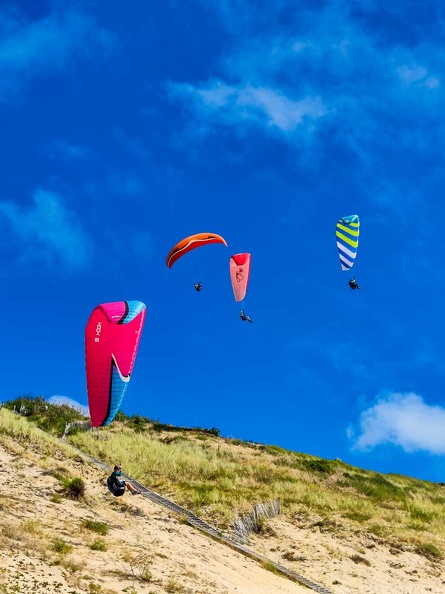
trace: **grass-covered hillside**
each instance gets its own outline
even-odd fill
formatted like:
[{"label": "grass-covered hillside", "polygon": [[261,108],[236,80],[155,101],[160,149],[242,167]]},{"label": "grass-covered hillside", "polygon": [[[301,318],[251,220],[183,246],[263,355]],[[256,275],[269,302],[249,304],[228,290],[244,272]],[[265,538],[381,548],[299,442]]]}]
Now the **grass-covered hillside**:
[{"label": "grass-covered hillside", "polygon": [[[86,431],[75,430],[67,437],[67,442],[110,465],[121,463],[126,473],[152,489],[172,499],[223,530],[228,530],[232,521],[240,515],[251,511],[254,504],[281,499],[281,514],[279,519],[265,521],[257,535],[252,537],[252,546],[281,562],[284,558],[298,571],[307,564],[309,574],[314,570],[314,559],[299,553],[300,545],[294,544],[315,533],[324,537],[325,569],[334,573],[339,569],[334,566],[346,558],[366,570],[369,580],[370,568],[386,553],[388,574],[411,575],[407,568],[409,563],[423,563],[422,568],[441,583],[445,545],[445,486],[404,476],[390,474],[386,475],[353,467],[338,460],[325,460],[302,453],[285,450],[274,445],[265,445],[220,437],[217,429],[208,430],[170,427],[139,416],[130,418],[120,414],[110,427]],[[41,402],[27,419],[60,437],[65,425],[54,411]],[[420,564],[408,580],[416,582],[421,571]],[[340,588],[338,592],[366,592],[357,585],[357,591],[352,585],[350,590]],[[360,570],[350,572],[360,583]],[[68,413],[61,406],[59,417]],[[353,547],[340,551],[337,545]],[[342,584],[341,578],[329,582]],[[410,589],[406,592],[420,592],[424,590]],[[385,592],[393,591],[385,586]],[[329,556],[332,566],[326,561]]]},{"label": "grass-covered hillside", "polygon": [[326,529],[335,529],[337,522],[394,541],[409,542],[426,554],[440,558],[445,551],[445,486],[398,475],[386,475],[353,467],[338,460],[326,460],[296,452],[288,451],[273,445],[264,445],[223,438],[198,430],[194,432],[171,428],[166,431],[148,421],[135,427],[131,419],[123,422],[116,422],[109,429],[79,433],[69,438],[70,443],[111,465],[119,460],[129,474],[156,491],[170,496],[196,513],[224,528],[237,514],[251,510],[254,503],[280,498],[282,507],[282,515],[291,519],[296,516],[317,516]]},{"label": "grass-covered hillside", "polygon": [[1,527],[0,552],[0,594],[237,594],[241,592],[305,594],[305,588],[284,578],[258,563],[209,538],[185,523],[182,518],[141,496],[113,498],[105,486],[106,473],[58,439],[40,430],[27,418],[15,414],[4,408],[0,410],[0,523]]},{"label": "grass-covered hillside", "polygon": [[[219,437],[218,430],[176,428],[158,423],[137,415],[130,419],[121,413],[111,426],[86,432],[78,431],[68,437],[68,442],[110,465],[120,462],[127,473],[161,494],[172,496],[179,503],[225,529],[237,514],[251,510],[254,503],[280,498],[283,515],[289,518],[316,515],[327,529],[339,523],[389,539],[409,542],[432,557],[445,555],[445,485],[392,474],[386,475],[353,467],[338,460],[326,460],[298,452],[288,451],[274,445],[265,445]],[[81,418],[80,414],[65,406],[48,405],[44,399],[18,399],[7,404],[9,408],[22,406],[27,410],[28,418],[43,429],[61,437],[66,423]]]}]

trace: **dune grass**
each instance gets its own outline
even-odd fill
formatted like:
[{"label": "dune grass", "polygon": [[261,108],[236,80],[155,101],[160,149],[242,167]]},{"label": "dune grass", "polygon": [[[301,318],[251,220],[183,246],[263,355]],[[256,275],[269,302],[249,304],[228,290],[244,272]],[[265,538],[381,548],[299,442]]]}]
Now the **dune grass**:
[{"label": "dune grass", "polygon": [[48,456],[52,456],[55,452],[60,451],[68,458],[72,458],[76,455],[71,448],[62,443],[60,443],[56,437],[43,431],[37,427],[25,417],[20,416],[4,408],[0,408],[0,443],[7,444],[9,449],[20,455],[27,455],[27,445],[32,443],[35,450],[43,457]]},{"label": "dune grass", "polygon": [[407,541],[417,546],[436,547],[441,550],[439,542],[445,539],[445,486],[396,475],[385,475],[352,467],[338,460],[325,460],[273,446],[265,446],[217,437],[169,432],[168,436],[148,429],[137,433],[123,424],[117,424],[113,427],[95,432],[80,433],[70,438],[76,446],[110,464],[121,463],[125,472],[155,490],[175,498],[177,502],[225,529],[236,515],[250,510],[254,503],[281,498],[282,514],[292,520],[303,512],[307,525],[319,523],[324,529],[337,530],[339,525],[346,529],[373,534],[386,539]]},{"label": "dune grass", "polygon": [[[403,541],[433,556],[442,554],[445,549],[445,486],[404,476],[378,473],[355,468],[338,460],[326,460],[274,446],[221,438],[215,434],[170,428],[166,431],[149,423],[138,423],[136,431],[132,422],[115,422],[110,427],[72,435],[67,440],[75,446],[112,466],[122,464],[124,472],[156,491],[171,498],[225,530],[238,514],[251,511],[253,504],[280,498],[282,514],[289,521],[303,526],[336,532],[346,530],[373,535],[388,541]],[[39,430],[24,418],[2,408],[0,412],[0,443],[10,440],[10,446],[21,449],[21,455],[26,455],[26,444],[32,442],[42,456],[59,451],[71,459],[77,455],[69,446],[59,443],[57,439]]]}]

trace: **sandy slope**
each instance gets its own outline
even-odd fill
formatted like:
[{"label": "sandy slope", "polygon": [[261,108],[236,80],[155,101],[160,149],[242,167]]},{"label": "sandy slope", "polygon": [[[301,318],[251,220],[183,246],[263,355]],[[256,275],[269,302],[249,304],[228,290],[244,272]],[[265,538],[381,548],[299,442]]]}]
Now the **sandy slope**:
[{"label": "sandy slope", "polygon": [[336,594],[421,594],[426,593],[445,594],[445,583],[444,564],[430,561],[420,555],[391,546],[376,537],[372,538],[368,535],[356,535],[339,530],[336,534],[320,532],[320,528],[292,525],[278,517],[269,522],[270,530],[278,535],[267,538],[252,537],[252,547],[274,561],[280,562],[314,582],[323,584]]},{"label": "sandy slope", "polygon": [[[0,446],[0,519],[3,537],[0,542],[0,593],[73,594],[84,592],[106,594],[126,592],[130,594],[190,593],[197,594],[240,594],[309,593],[307,589],[263,568],[259,564],[216,542],[182,522],[180,518],[140,496],[113,498],[104,487],[105,474],[78,458],[68,459],[60,454],[56,459],[35,450],[23,450],[13,441]],[[269,558],[328,588],[335,594],[443,594],[445,589],[444,565],[406,551],[398,550],[368,537],[341,532],[326,533],[297,519],[291,524],[278,517],[268,523],[269,529],[264,535],[252,537],[252,547]],[[61,484],[53,475],[60,471],[82,477],[87,483],[86,500],[81,502],[62,499],[58,503],[51,500]],[[85,528],[82,523],[86,518],[105,523],[111,528],[106,536],[101,536]],[[56,538],[72,546],[71,552],[62,554],[52,550]],[[107,544],[107,551],[91,550],[90,544],[101,539]]]},{"label": "sandy slope", "polygon": [[[103,486],[105,477],[101,472],[78,460],[70,461],[40,458],[37,452],[26,452],[26,456],[13,454],[0,445],[0,474],[2,487],[0,497],[0,520],[5,537],[1,540],[0,555],[0,590],[3,594],[22,593],[71,594],[79,592],[98,592],[108,594],[121,592],[155,594],[166,592],[252,594],[267,594],[273,592],[290,594],[307,593],[306,589],[264,569],[257,563],[206,537],[196,530],[181,522],[177,517],[140,496],[114,499]],[[81,476],[88,484],[86,504],[62,498],[61,503],[52,502],[51,497],[61,484],[47,472],[59,467],[71,469],[75,476]],[[84,518],[107,523],[111,529],[105,537],[81,527]],[[72,552],[62,556],[51,549],[54,539],[61,539],[73,546]],[[88,546],[96,540],[105,540],[108,551],[93,551]]]}]

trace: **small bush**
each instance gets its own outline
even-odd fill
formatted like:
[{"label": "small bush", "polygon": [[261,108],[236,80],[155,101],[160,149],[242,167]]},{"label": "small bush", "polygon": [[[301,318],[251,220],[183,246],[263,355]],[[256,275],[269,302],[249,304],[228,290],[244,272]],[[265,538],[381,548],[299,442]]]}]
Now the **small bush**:
[{"label": "small bush", "polygon": [[436,515],[435,513],[425,511],[416,507],[414,507],[409,510],[412,518],[421,522],[428,523],[433,521]]},{"label": "small bush", "polygon": [[[164,424],[157,420],[153,420],[151,426],[152,430],[156,432],[166,431],[167,432],[173,432],[203,434],[207,434],[212,435],[218,437],[220,436],[220,430],[214,427],[210,429],[203,428],[199,427],[187,427],[175,426],[171,424]],[[150,423],[149,419],[146,420]]]},{"label": "small bush", "polygon": [[370,566],[371,564],[367,559],[357,554],[355,554],[350,557],[352,561],[353,561],[357,564],[360,563],[365,565]]},{"label": "small bush", "polygon": [[371,519],[372,515],[370,513],[366,513],[357,511],[349,511],[344,514],[346,518],[350,519],[357,522],[362,523],[370,519]]},{"label": "small bush", "polygon": [[439,548],[434,545],[429,543],[425,543],[417,546],[416,551],[417,553],[426,557],[431,560],[437,560],[442,558],[442,553]]},{"label": "small bush", "polygon": [[68,476],[69,475],[69,471],[65,467],[59,466],[57,468],[46,470],[44,474],[56,478],[58,481],[63,482]]},{"label": "small bush", "polygon": [[124,413],[123,414],[122,410],[119,410],[116,415],[115,418],[115,422],[125,422],[130,420],[130,417]]},{"label": "small bush", "polygon": [[246,445],[245,444],[245,442],[240,439],[236,438],[232,438],[227,440],[231,445],[242,446]]},{"label": "small bush", "polygon": [[146,553],[140,553],[130,561],[130,566],[133,577],[140,580],[144,582],[148,582],[152,580],[152,575],[150,571],[150,567],[152,563],[152,556]]},{"label": "small bush", "polygon": [[130,419],[130,420],[128,424],[135,432],[140,433],[145,431],[147,423],[148,423],[148,419],[145,418],[138,414],[134,414]]},{"label": "small bush", "polygon": [[55,541],[54,539],[52,546],[52,550],[59,554],[63,555],[67,554],[72,551],[73,548],[72,545],[61,539],[56,539]]},{"label": "small bush", "polygon": [[22,523],[22,527],[25,533],[34,534],[38,535],[43,534],[43,530],[41,521],[39,520],[27,519],[29,520],[24,520]]},{"label": "small bush", "polygon": [[66,561],[61,564],[69,571],[69,572],[73,574],[81,570],[82,570],[82,566],[72,561]]},{"label": "small bush", "polygon": [[91,551],[92,550],[105,552],[108,548],[107,545],[104,540],[95,540],[90,546]]},{"label": "small bush", "polygon": [[173,594],[177,593],[179,594],[185,592],[185,587],[183,584],[172,578],[163,586],[165,587],[165,591],[169,594]]},{"label": "small bush", "polygon": [[82,523],[83,527],[96,533],[104,536],[108,533],[109,529],[108,525],[105,523],[88,519],[82,521]]},{"label": "small bush", "polygon": [[296,555],[294,551],[287,551],[282,555],[283,559],[287,560],[288,561],[299,562],[303,562],[307,561],[307,557],[303,555]]},{"label": "small bush", "polygon": [[382,537],[386,536],[388,532],[388,530],[385,526],[378,524],[372,524],[368,529],[369,532],[377,536]]},{"label": "small bush", "polygon": [[396,500],[403,501],[406,499],[406,495],[403,489],[394,484],[382,475],[380,474],[369,474],[365,475],[358,473],[351,473],[345,472],[343,476],[350,480],[350,485],[360,493],[370,498],[376,503],[382,504]]},{"label": "small bush", "polygon": [[179,516],[178,521],[180,524],[184,524],[185,525],[189,524],[189,517],[187,515],[183,514],[184,515]]},{"label": "small bush", "polygon": [[16,528],[13,524],[3,524],[2,527],[2,535],[3,539],[8,539],[18,541],[22,540],[21,539],[21,537],[18,532]]},{"label": "small bush", "polygon": [[264,451],[273,455],[280,455],[287,454],[287,451],[280,447],[275,445],[267,445],[264,447]]},{"label": "small bush", "polygon": [[84,497],[85,493],[85,483],[80,477],[76,477],[70,480],[68,479],[63,479],[63,487],[65,496],[71,499],[75,500],[79,500]]},{"label": "small bush", "polygon": [[321,459],[303,459],[299,461],[300,466],[306,470],[312,472],[316,472],[328,474],[333,474],[334,470],[332,462],[328,460],[319,458]]},{"label": "small bush", "polygon": [[406,526],[411,530],[412,530],[420,532],[426,531],[428,529],[428,525],[424,523],[420,522],[412,522],[414,523],[410,523]]}]

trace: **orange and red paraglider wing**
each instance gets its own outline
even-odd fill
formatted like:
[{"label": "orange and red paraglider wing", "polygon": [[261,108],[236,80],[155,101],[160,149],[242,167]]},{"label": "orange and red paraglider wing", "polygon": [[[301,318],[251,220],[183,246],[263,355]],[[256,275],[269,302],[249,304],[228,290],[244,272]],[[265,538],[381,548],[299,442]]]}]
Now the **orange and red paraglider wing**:
[{"label": "orange and red paraglider wing", "polygon": [[210,244],[219,243],[225,245],[227,248],[227,243],[222,236],[212,233],[198,233],[185,238],[176,244],[169,252],[166,259],[166,264],[168,268],[171,268],[174,263],[185,254],[197,248]]},{"label": "orange and red paraglider wing", "polygon": [[123,301],[99,305],[93,310],[85,329],[85,347],[88,400],[92,427],[107,425],[112,422],[119,409],[127,389],[138,348],[146,313],[146,305],[139,301]]},{"label": "orange and red paraglider wing", "polygon": [[238,302],[242,301],[245,297],[247,290],[250,273],[251,253],[242,253],[234,255],[230,258],[230,273],[233,291],[234,292],[235,300]]}]

